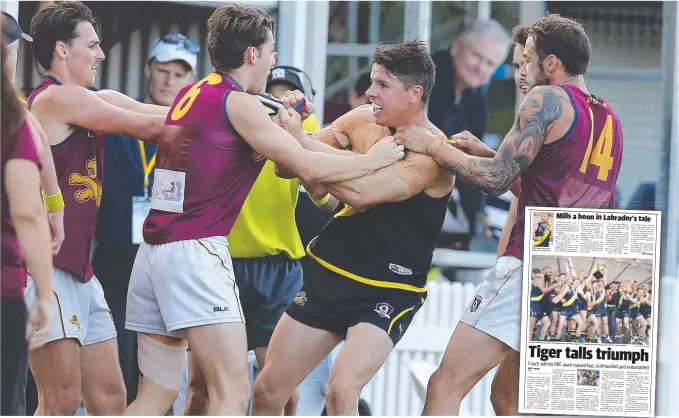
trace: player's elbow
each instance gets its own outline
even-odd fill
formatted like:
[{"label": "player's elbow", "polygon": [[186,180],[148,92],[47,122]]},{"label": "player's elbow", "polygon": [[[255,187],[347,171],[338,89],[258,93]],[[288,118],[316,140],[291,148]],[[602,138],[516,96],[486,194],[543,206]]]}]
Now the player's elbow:
[{"label": "player's elbow", "polygon": [[[10,217],[15,225],[15,226],[19,227],[19,225],[33,225],[38,224],[41,219],[45,216],[45,211],[43,206],[39,200],[35,199],[29,199],[25,197],[21,199],[24,200],[21,204],[11,205],[9,209]],[[30,204],[28,200],[31,200]]]},{"label": "player's elbow", "polygon": [[277,177],[287,179],[293,179],[297,177],[293,172],[286,168],[278,164],[274,164],[274,171]]}]

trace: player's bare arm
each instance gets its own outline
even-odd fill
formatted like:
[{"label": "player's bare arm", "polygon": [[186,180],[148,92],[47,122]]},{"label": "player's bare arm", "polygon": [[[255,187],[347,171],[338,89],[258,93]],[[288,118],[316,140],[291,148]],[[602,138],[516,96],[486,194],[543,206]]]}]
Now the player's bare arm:
[{"label": "player's bare arm", "polygon": [[[494,158],[497,152],[481,141],[469,131],[464,131],[450,137],[445,142],[457,148],[471,156],[487,158]],[[438,135],[436,133],[423,131],[421,128],[407,126],[409,127],[404,127],[398,128],[396,133],[397,143],[404,144],[406,140],[413,148],[407,148],[413,151],[421,153],[426,153],[426,144],[422,144],[421,148],[416,144],[411,144],[407,138],[411,136],[414,130],[417,130],[419,134],[424,134],[424,137],[431,135],[431,140],[435,142],[437,136],[439,140],[444,141],[442,135]],[[520,180],[518,177],[510,187],[511,192],[516,196],[520,196]]]},{"label": "player's bare arm", "polygon": [[52,155],[50,150],[50,146],[45,134],[40,124],[33,114],[29,111],[25,111],[25,116],[33,137],[36,142],[36,147],[42,164],[41,177],[41,185],[45,193],[49,195],[55,194],[59,191],[59,187]]},{"label": "player's bare arm", "polygon": [[348,112],[336,120],[329,126],[313,133],[304,133],[305,135],[301,137],[301,130],[298,132],[289,132],[296,137],[305,149],[312,151],[316,151],[330,153],[336,155],[353,155],[351,138],[352,134],[358,130],[362,124],[373,123],[370,119],[371,115],[369,106],[362,106]]},{"label": "player's bare arm", "polygon": [[[343,151],[351,148],[351,143],[349,137],[349,133],[353,131],[357,123],[364,118],[363,114],[369,111],[368,106],[362,106],[356,109],[353,109],[340,117],[329,126],[313,133],[304,133],[307,135],[300,135],[301,129],[292,131],[288,130],[300,143],[306,150],[313,151],[325,152],[337,155],[352,155],[350,151]],[[305,99],[304,95],[298,91],[288,91],[280,98],[285,108],[295,107],[301,100]],[[307,102],[307,107],[312,104]]]},{"label": "player's bare arm", "polygon": [[[392,141],[380,141],[380,145],[376,151],[365,155],[355,155],[344,157],[317,152],[310,152],[304,149],[295,138],[284,129],[272,122],[257,99],[245,93],[231,92],[226,101],[227,112],[235,130],[259,153],[267,158],[288,168],[306,182],[320,181],[329,182],[343,181],[362,176],[381,168],[391,165],[404,155],[401,149]],[[282,126],[301,125],[301,117],[291,109],[280,110],[279,115]]]},{"label": "player's bare arm", "polygon": [[166,116],[154,115],[147,115],[130,111],[108,103],[100,98],[93,92],[81,86],[69,85],[61,85],[49,87],[33,101],[31,110],[40,122],[51,145],[57,144],[69,135],[75,125],[91,131],[111,133],[126,135],[153,142],[163,129]]},{"label": "player's bare arm", "polygon": [[[512,184],[530,165],[547,139],[554,125],[563,119],[565,106],[571,107],[568,99],[561,90],[551,86],[539,86],[532,89],[523,100],[513,127],[505,137],[494,158],[471,157],[456,148],[441,141],[434,141],[429,138],[414,138],[418,135],[407,135],[402,143],[409,149],[423,148],[427,154],[433,156],[438,163],[453,172],[474,187],[492,196],[498,196],[506,192]],[[568,114],[564,119],[573,117],[570,108]]]},{"label": "player's bare arm", "polygon": [[535,284],[536,284],[543,294],[546,294],[557,288],[557,287],[561,285],[561,283],[554,283],[549,286],[546,286],[545,283],[544,278],[539,278],[541,279],[536,280]]},{"label": "player's bare arm", "polygon": [[[315,152],[320,152],[333,155],[342,156],[352,156],[356,153],[336,148],[335,144],[340,145],[334,142],[334,137],[331,126],[320,131],[312,133],[300,131],[298,132],[289,132],[299,143],[302,147],[308,151]],[[295,174],[288,168],[279,163],[275,163],[275,171],[277,176],[289,179],[296,178]]]},{"label": "player's bare arm", "polygon": [[322,183],[316,182],[304,183],[303,181],[303,185],[308,195],[312,200],[316,206],[325,211],[330,212],[336,209],[339,204],[340,203],[338,199],[331,195],[329,193],[327,189]]},{"label": "player's bare arm", "polygon": [[569,290],[569,286],[567,285],[566,284],[556,296],[552,298],[552,302],[555,303],[561,303],[563,300],[564,302],[564,297],[568,291]]},{"label": "player's bare arm", "polygon": [[325,184],[330,193],[341,201],[355,208],[370,206],[382,203],[403,201],[423,191],[428,193],[437,198],[445,195],[452,188],[453,180],[451,175],[447,174],[445,179],[441,179],[438,166],[430,157],[420,154],[410,154],[406,159],[395,164],[359,178],[339,183]]},{"label": "player's bare arm", "polygon": [[[49,143],[45,133],[40,124],[30,111],[26,111],[25,116],[33,137],[35,141],[41,145],[38,149],[38,154],[42,164],[42,168],[40,171],[40,180],[43,193],[48,196],[52,196],[57,195],[60,191],[53,158]],[[65,238],[64,223],[64,210],[49,211],[48,216],[52,237],[52,249],[53,255],[57,255]]]},{"label": "player's bare arm", "polygon": [[100,98],[108,103],[131,111],[148,115],[153,115],[166,116],[170,108],[165,106],[161,106],[152,104],[142,103],[122,93],[112,90],[100,90],[94,93]]},{"label": "player's bare arm", "polygon": [[[288,129],[282,126],[285,129],[294,137],[295,137],[303,148],[309,151],[316,152],[322,152],[334,155],[343,156],[352,156],[354,153],[345,149],[350,146],[347,130],[347,123],[343,121],[353,112],[352,110],[335,121],[332,125],[312,133],[302,131],[301,126],[292,125],[288,125]],[[297,177],[289,169],[279,164],[275,165],[276,174],[280,177],[289,179]],[[285,96],[281,98],[286,109],[294,106],[298,103]],[[277,117],[273,120],[280,126],[280,119]]]}]

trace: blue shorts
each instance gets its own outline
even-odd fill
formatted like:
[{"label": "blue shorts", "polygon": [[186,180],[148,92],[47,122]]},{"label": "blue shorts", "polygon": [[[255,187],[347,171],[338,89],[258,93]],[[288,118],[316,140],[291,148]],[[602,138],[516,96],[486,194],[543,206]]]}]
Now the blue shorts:
[{"label": "blue shorts", "polygon": [[564,316],[569,320],[579,314],[578,310],[572,305],[571,306],[565,307],[563,308],[561,312],[561,316]]},{"label": "blue shorts", "polygon": [[285,254],[249,259],[232,259],[236,282],[245,319],[248,345],[248,351],[261,347],[267,347],[276,326],[289,304],[302,287],[303,281],[303,271],[299,260],[290,260]]},{"label": "blue shorts", "polygon": [[576,307],[578,311],[579,311],[587,310],[587,302],[581,299],[577,299],[576,303],[577,305]]},{"label": "blue shorts", "polygon": [[617,318],[622,319],[623,319],[630,316],[630,312],[628,307],[627,309],[618,308],[617,314]]},{"label": "blue shorts", "polygon": [[531,301],[530,304],[530,316],[534,318],[540,319],[546,316],[548,316],[545,309],[544,308],[544,304],[542,300],[538,301]]}]

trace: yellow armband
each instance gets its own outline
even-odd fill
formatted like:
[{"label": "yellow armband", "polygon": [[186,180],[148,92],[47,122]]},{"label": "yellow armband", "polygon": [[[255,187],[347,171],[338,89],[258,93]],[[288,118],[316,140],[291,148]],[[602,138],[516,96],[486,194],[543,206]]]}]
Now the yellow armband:
[{"label": "yellow armband", "polygon": [[328,192],[322,199],[318,200],[313,199],[310,195],[309,195],[312,201],[318,208],[322,208],[330,199],[331,196]]},{"label": "yellow armband", "polygon": [[44,190],[42,193],[43,198],[44,206],[49,212],[55,212],[60,211],[65,209],[65,205],[61,191],[60,189],[56,194],[49,196],[44,193]]}]

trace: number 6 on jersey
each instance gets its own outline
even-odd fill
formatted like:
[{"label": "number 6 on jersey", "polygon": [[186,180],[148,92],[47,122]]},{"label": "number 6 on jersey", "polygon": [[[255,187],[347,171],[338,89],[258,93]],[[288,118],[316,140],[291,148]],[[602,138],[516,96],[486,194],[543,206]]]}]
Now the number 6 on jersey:
[{"label": "number 6 on jersey", "polygon": [[174,109],[171,114],[171,120],[176,121],[185,116],[200,93],[200,87],[205,83],[212,85],[216,85],[222,82],[222,77],[216,73],[210,73],[209,75],[195,84],[187,91]]}]

